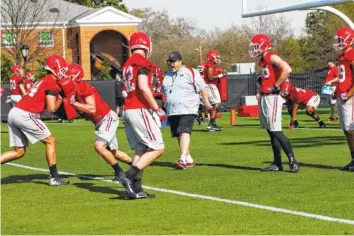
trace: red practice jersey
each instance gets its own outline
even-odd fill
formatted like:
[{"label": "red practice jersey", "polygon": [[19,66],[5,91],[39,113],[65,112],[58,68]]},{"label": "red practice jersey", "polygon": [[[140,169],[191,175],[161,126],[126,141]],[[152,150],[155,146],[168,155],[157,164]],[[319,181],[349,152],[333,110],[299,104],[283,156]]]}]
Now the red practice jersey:
[{"label": "red practice jersey", "polygon": [[211,75],[216,76],[218,75],[218,69],[216,64],[211,61],[209,61],[205,64],[204,71],[204,80],[206,84],[213,84],[217,85],[219,80],[220,79],[210,80],[208,78],[208,68],[213,68],[213,74]]},{"label": "red practice jersey", "polygon": [[91,115],[85,115],[85,118],[91,121],[95,124],[97,124],[110,112],[110,108],[108,105],[102,98],[96,89],[92,86],[86,82],[82,81],[78,84],[78,85],[76,89],[76,99],[81,103],[85,103],[85,98],[89,96],[93,96],[95,100],[96,110],[95,114]]},{"label": "red practice jersey", "polygon": [[24,96],[23,97],[15,106],[25,111],[40,114],[44,112],[46,107],[46,95],[51,95],[56,96],[59,92],[59,87],[58,87],[54,76],[52,75],[46,75],[46,76],[40,79],[35,83],[33,85],[28,94]]},{"label": "red practice jersey", "polygon": [[123,67],[123,82],[125,90],[128,95],[125,100],[125,104],[124,109],[127,110],[132,109],[147,108],[151,108],[149,104],[145,99],[137,88],[138,84],[137,77],[138,79],[138,71],[144,68],[149,69],[148,78],[148,84],[151,91],[153,92],[152,81],[152,75],[151,68],[153,64],[147,59],[141,55],[135,53],[127,60]]},{"label": "red practice jersey", "polygon": [[30,90],[33,85],[33,82],[29,79],[25,79],[23,82],[26,92],[27,93],[29,93]]},{"label": "red practice jersey", "polygon": [[352,88],[353,84],[354,76],[351,69],[351,64],[354,60],[354,50],[352,47],[350,50],[345,53],[345,54],[338,57],[338,62],[339,76],[338,85],[336,89],[336,95],[339,96],[343,93],[347,92],[348,90]]},{"label": "red practice jersey", "polygon": [[[326,77],[325,82],[326,84],[328,81],[335,80],[333,79],[338,78],[338,70],[337,66],[334,66],[330,68]],[[334,82],[330,85],[333,86],[337,86],[337,82]]]},{"label": "red practice jersey", "polygon": [[11,96],[12,95],[22,95],[21,91],[19,87],[20,84],[23,84],[23,78],[20,76],[16,75],[12,75],[9,81],[10,89]]},{"label": "red practice jersey", "polygon": [[259,62],[259,65],[262,69],[262,80],[261,85],[260,92],[264,94],[268,94],[271,93],[271,90],[275,83],[279,78],[279,69],[272,64],[269,58],[273,55],[277,55],[274,51],[269,51],[264,54],[262,58]]},{"label": "red practice jersey", "polygon": [[289,96],[289,99],[294,102],[296,101],[301,104],[307,104],[310,99],[314,96],[318,94],[317,93],[311,90],[303,89],[298,88],[294,87],[291,92]]}]

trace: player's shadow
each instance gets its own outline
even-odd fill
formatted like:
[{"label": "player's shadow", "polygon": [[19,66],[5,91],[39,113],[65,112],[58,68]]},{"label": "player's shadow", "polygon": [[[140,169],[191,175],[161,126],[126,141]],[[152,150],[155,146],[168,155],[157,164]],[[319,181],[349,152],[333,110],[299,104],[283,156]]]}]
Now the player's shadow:
[{"label": "player's shadow", "polygon": [[88,181],[95,180],[96,177],[99,181],[101,178],[108,177],[112,177],[113,180],[113,176],[111,175],[101,175],[85,174],[76,174],[75,177],[79,178],[81,180]]},{"label": "player's shadow", "polygon": [[[238,169],[243,170],[253,170],[251,171],[257,170],[258,172],[259,168],[253,167],[243,166],[226,164],[218,163],[196,163],[196,167],[200,166],[204,166],[220,168]],[[157,161],[152,164],[152,166],[167,167],[172,168],[176,170],[182,170],[182,169],[174,165],[174,163],[169,162],[165,162]]]},{"label": "player's shadow", "polygon": [[[88,191],[96,193],[107,194],[113,194],[119,196],[117,197],[113,197],[109,199],[119,199],[124,200],[128,199],[128,196],[126,192],[121,190],[119,190],[109,187],[102,186],[98,186],[91,182],[92,183],[74,183],[73,185],[79,188],[88,190]],[[118,186],[121,186],[117,184],[115,184]]]},{"label": "player's shadow", "polygon": [[237,169],[244,170],[259,171],[259,168],[255,167],[244,166],[236,165],[225,164],[217,163],[199,163],[195,164],[198,166],[202,166],[215,167],[220,168]]},{"label": "player's shadow", "polygon": [[11,184],[17,184],[33,182],[38,182],[35,180],[49,180],[49,175],[47,174],[32,174],[28,175],[14,175],[2,178],[1,179],[1,183],[2,185]]},{"label": "player's shadow", "polygon": [[[342,167],[338,166],[333,166],[320,164],[316,164],[300,162],[299,163],[300,168],[303,167],[317,168],[322,169],[338,170]],[[282,162],[283,165],[287,165],[290,163],[286,162]],[[266,162],[262,162],[265,163],[269,164],[273,163],[268,161]]]},{"label": "player's shadow", "polygon": [[[294,148],[299,148],[318,147],[323,146],[340,145],[345,144],[347,143],[343,135],[339,136],[340,135],[336,136],[328,136],[310,137],[292,138],[290,139],[291,143]],[[238,145],[240,146],[244,145],[249,146],[270,146],[270,140],[253,140],[255,141],[237,142],[225,142],[217,143],[217,145],[228,146]]]},{"label": "player's shadow", "polygon": [[248,128],[246,127],[254,128],[254,127],[258,128],[262,129],[261,128],[260,124],[237,124],[234,126],[232,127],[241,127]]},{"label": "player's shadow", "polygon": [[2,134],[4,134],[8,133],[8,131],[1,131]]}]

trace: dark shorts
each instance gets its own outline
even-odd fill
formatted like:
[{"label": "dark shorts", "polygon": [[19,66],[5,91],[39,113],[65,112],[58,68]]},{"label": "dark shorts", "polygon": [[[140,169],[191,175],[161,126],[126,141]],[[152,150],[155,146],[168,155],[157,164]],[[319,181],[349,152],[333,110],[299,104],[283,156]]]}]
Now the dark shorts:
[{"label": "dark shorts", "polygon": [[169,116],[168,119],[169,123],[170,121],[170,125],[171,133],[172,137],[178,137],[180,133],[191,133],[193,128],[194,123],[196,116],[197,115],[191,114],[186,114],[188,115],[183,115]]},{"label": "dark shorts", "polygon": [[123,98],[116,98],[116,106],[123,106],[125,103],[125,99]]}]

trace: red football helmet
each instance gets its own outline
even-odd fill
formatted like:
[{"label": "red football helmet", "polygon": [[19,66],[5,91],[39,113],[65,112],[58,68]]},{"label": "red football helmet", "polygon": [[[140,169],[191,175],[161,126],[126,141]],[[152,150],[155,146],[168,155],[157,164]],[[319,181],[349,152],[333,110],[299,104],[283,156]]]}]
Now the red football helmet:
[{"label": "red football helmet", "polygon": [[217,64],[221,63],[221,60],[219,52],[216,50],[209,50],[207,53],[207,58],[208,60],[213,62]]},{"label": "red football helmet", "polygon": [[84,76],[84,72],[82,67],[81,66],[81,65],[74,63],[70,64],[68,66],[67,76],[70,77],[76,86],[79,82],[80,83]]},{"label": "red football helmet", "polygon": [[23,69],[18,65],[13,65],[10,70],[12,74],[20,75],[20,77],[23,73]]},{"label": "red football helmet", "polygon": [[250,57],[257,57],[268,50],[271,49],[271,41],[269,37],[267,35],[263,34],[258,34],[254,36],[253,36],[249,45],[249,53]]},{"label": "red football helmet", "polygon": [[339,28],[334,38],[334,42],[333,46],[336,51],[342,51],[351,46],[354,42],[354,30],[348,27],[342,27],[340,28]]},{"label": "red football helmet", "polygon": [[66,73],[68,69],[67,64],[64,58],[60,56],[56,55],[54,55],[48,57],[44,65],[44,69],[45,69],[53,73],[53,75],[60,79],[62,79],[66,77]]},{"label": "red football helmet", "polygon": [[27,79],[28,79],[32,81],[36,80],[35,79],[35,75],[31,72],[26,72],[25,76],[26,78]]},{"label": "red football helmet", "polygon": [[288,79],[287,81],[285,81],[281,84],[280,89],[280,94],[282,97],[286,97],[289,96],[294,86],[293,85]]},{"label": "red football helmet", "polygon": [[197,69],[202,75],[204,73],[205,63],[202,63],[198,65]]},{"label": "red football helmet", "polygon": [[142,49],[146,50],[146,55],[148,56],[151,54],[152,50],[152,46],[150,36],[144,32],[134,32],[136,33],[132,34],[129,40],[129,46],[130,50],[138,49]]}]

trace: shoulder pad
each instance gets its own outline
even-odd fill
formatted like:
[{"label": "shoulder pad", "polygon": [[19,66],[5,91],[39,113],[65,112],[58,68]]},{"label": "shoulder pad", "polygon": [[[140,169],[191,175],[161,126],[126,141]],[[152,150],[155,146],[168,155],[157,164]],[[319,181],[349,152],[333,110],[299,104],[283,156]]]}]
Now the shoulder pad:
[{"label": "shoulder pad", "polygon": [[354,49],[349,50],[347,53],[346,53],[344,57],[345,57],[345,59],[350,61],[354,61]]}]

